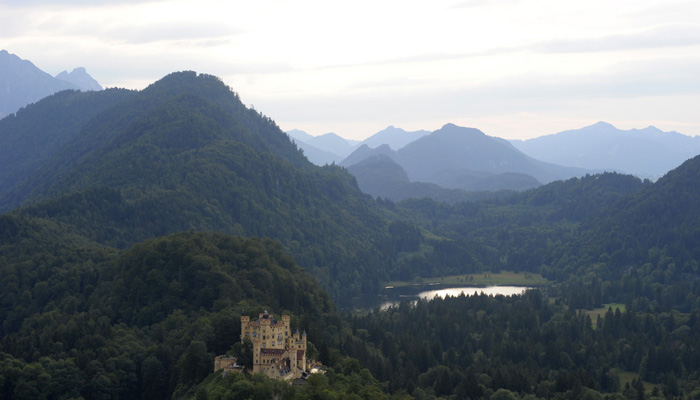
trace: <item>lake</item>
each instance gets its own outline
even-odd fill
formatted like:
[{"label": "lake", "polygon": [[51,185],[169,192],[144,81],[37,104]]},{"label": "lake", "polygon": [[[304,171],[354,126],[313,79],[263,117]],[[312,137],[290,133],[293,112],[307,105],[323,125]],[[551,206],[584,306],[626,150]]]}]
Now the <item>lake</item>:
[{"label": "lake", "polygon": [[417,293],[407,294],[396,288],[396,293],[392,293],[394,288],[386,288],[387,296],[383,298],[379,305],[382,310],[393,306],[397,306],[402,300],[432,299],[436,296],[443,298],[447,296],[458,296],[462,293],[468,296],[483,293],[490,296],[500,295],[509,296],[522,294],[526,290],[532,287],[514,286],[489,286],[485,287],[456,287],[444,288],[433,290],[425,290]]}]

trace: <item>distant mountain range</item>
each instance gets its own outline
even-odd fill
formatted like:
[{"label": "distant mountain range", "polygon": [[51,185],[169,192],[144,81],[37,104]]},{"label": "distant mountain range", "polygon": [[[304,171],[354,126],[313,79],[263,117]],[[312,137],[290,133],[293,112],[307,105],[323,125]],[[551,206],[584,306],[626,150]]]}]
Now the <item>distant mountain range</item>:
[{"label": "distant mountain range", "polygon": [[[435,188],[431,186],[413,185],[409,188],[403,180],[391,182],[385,180],[379,185],[376,177],[399,177],[395,174],[388,174],[387,170],[403,169],[409,182],[416,183],[421,182],[447,189],[457,189],[468,192],[487,191],[495,192],[504,190],[519,191],[530,189],[552,181],[583,175],[590,171],[578,168],[564,167],[536,160],[518,150],[505,140],[488,136],[476,129],[460,127],[453,124],[447,124],[440,129],[416,140],[397,150],[393,150],[386,144],[373,149],[366,145],[361,146],[340,164],[348,168],[357,177],[359,186],[375,196],[387,197],[393,200],[399,200],[411,197],[434,197]],[[375,162],[363,164],[361,168],[353,166],[373,157]],[[400,184],[404,190],[396,193],[396,187]],[[436,198],[445,198],[443,193]],[[446,198],[455,198],[453,193]],[[371,179],[373,184],[365,180]]]},{"label": "distant mountain range", "polygon": [[621,130],[608,123],[599,122],[577,130],[570,130],[551,135],[523,141],[516,140],[510,141],[514,146],[526,154],[543,161],[580,168],[614,171],[636,175],[643,178],[658,178],[688,159],[700,154],[700,137],[692,137],[675,132],[664,132],[652,126],[642,129]]},{"label": "distant mountain range", "polygon": [[0,53],[0,95],[0,118],[15,112],[22,107],[55,93],[64,90],[98,91],[103,89],[99,83],[90,76],[84,68],[77,68],[70,72],[64,71],[54,77],[38,68],[32,63],[2,49]]},{"label": "distant mountain range", "polygon": [[[443,189],[457,189],[470,192],[474,191],[525,190],[553,181],[595,172],[612,171],[635,175],[641,178],[657,179],[686,160],[700,153],[700,139],[675,132],[664,132],[654,127],[641,129],[621,130],[608,123],[600,122],[590,126],[528,140],[505,140],[488,136],[475,129],[463,128],[450,124],[435,132],[422,131],[410,132],[391,126],[354,145],[334,134],[315,137],[298,130],[288,132],[310,161],[318,165],[337,163],[348,168],[356,177],[361,188],[370,194],[396,200],[417,196],[429,197],[449,202],[472,197],[466,193],[444,192]],[[406,176],[395,174],[397,170],[403,170]]]},{"label": "distant mountain range", "polygon": [[329,133],[316,137],[300,130],[293,130],[286,132],[297,144],[304,152],[308,159],[313,163],[319,166],[334,163],[340,163],[354,151],[360,147],[365,145],[371,148],[375,148],[382,145],[386,145],[395,150],[399,149],[423,136],[430,134],[429,131],[422,130],[413,132],[409,132],[393,126],[390,126],[362,141],[354,141],[343,138],[334,133]]}]

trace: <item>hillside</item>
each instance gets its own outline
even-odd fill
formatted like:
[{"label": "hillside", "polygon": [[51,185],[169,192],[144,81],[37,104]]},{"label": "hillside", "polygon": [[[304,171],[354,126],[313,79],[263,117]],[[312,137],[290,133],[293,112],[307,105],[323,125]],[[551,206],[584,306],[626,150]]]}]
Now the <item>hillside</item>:
[{"label": "hillside", "polygon": [[[132,96],[132,92],[120,89],[111,89],[100,93],[94,92],[82,93],[69,90],[54,94],[17,112],[17,114],[0,120],[0,199],[4,198],[12,188],[19,184],[35,173],[77,136],[90,120],[114,106],[121,101]],[[23,200],[22,196],[13,202],[6,199],[0,202],[0,211],[6,211]]]},{"label": "hillside", "polygon": [[309,331],[309,341],[322,350],[314,355],[328,359],[325,331],[339,329],[340,320],[330,299],[313,278],[284,253],[280,245],[269,240],[247,239],[218,234],[182,233],[147,241],[123,251],[67,242],[22,218],[0,216],[1,256],[0,337],[0,393],[5,398],[137,398],[160,399],[183,397],[187,390],[212,373],[213,356],[231,351],[241,352],[239,319],[242,312],[257,313],[267,309],[283,311],[294,316],[294,326]]},{"label": "hillside", "polygon": [[[396,202],[412,198],[429,198],[434,200],[451,204],[464,201],[472,201],[498,197],[504,197],[512,193],[507,189],[512,187],[516,184],[508,180],[508,173],[497,176],[486,174],[482,177],[472,179],[466,187],[470,188],[470,192],[460,189],[447,189],[448,185],[440,186],[434,183],[418,182],[410,182],[406,173],[399,165],[386,155],[378,154],[367,158],[349,167],[348,170],[357,180],[359,188],[364,192],[376,197],[381,197]],[[532,186],[540,185],[536,182]],[[468,177],[462,181],[467,182]],[[521,178],[516,176],[516,180]]]},{"label": "hillside", "polygon": [[697,241],[700,236],[700,212],[696,205],[700,197],[698,185],[700,181],[700,156],[696,156],[668,173],[654,184],[647,187],[632,196],[626,197],[590,223],[592,233],[588,240],[591,245],[584,248],[587,257],[594,256],[592,249],[603,247],[604,251],[595,257],[609,265],[610,272],[618,275],[629,269],[639,269],[645,278],[658,278],[658,274],[665,274],[663,281],[672,282],[687,279],[697,280],[699,276],[697,269],[700,257]]}]

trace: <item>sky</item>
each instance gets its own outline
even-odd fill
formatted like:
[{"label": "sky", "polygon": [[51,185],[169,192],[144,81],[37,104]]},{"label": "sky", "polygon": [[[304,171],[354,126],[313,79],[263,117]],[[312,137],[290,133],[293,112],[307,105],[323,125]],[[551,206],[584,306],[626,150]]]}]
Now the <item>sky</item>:
[{"label": "sky", "polygon": [[606,121],[623,130],[651,126],[692,136],[700,135],[700,3],[696,0],[361,0],[346,1],[310,0],[61,0],[0,0],[0,47],[53,75],[82,66],[104,87],[142,89],[173,71],[192,70],[217,76],[238,93],[243,102],[275,120],[283,130],[299,129],[316,136],[330,132],[359,141],[391,125],[408,130],[435,130],[448,123],[477,128],[488,135],[511,139],[528,139]]}]

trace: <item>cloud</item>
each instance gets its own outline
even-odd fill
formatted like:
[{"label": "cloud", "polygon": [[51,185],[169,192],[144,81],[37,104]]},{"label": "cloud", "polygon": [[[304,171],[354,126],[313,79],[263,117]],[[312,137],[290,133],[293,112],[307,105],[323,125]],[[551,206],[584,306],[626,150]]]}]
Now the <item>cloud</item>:
[{"label": "cloud", "polygon": [[173,21],[144,25],[133,27],[124,26],[114,27],[105,31],[105,37],[122,41],[133,44],[141,44],[161,41],[192,42],[214,44],[224,44],[232,36],[242,33],[228,25],[223,24],[199,22],[187,22]]},{"label": "cloud", "polygon": [[106,5],[129,4],[138,4],[160,2],[169,0],[4,0],[2,5],[15,8],[18,8],[44,6],[85,6]]},{"label": "cloud", "polygon": [[649,30],[636,34],[619,34],[596,38],[591,38],[567,40],[557,40],[539,43],[531,46],[533,50],[545,53],[575,53],[620,51],[642,49],[649,49],[670,47],[693,46],[700,44],[700,27],[688,26],[690,27],[668,27]]},{"label": "cloud", "polygon": [[520,0],[465,0],[454,4],[449,7],[453,9],[464,8],[487,7],[507,5],[517,3],[522,1]]}]

